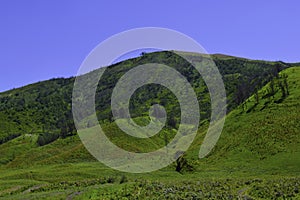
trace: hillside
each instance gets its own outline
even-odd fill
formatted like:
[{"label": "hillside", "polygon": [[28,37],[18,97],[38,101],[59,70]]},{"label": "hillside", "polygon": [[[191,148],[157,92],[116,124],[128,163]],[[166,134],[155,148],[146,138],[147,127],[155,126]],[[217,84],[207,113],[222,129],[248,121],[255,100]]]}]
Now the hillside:
[{"label": "hillside", "polygon": [[[56,78],[9,91],[0,94],[0,117],[1,121],[0,138],[0,143],[3,143],[21,134],[43,134],[47,133],[41,140],[40,144],[44,145],[60,137],[65,137],[76,133],[73,121],[71,109],[72,91],[74,82],[74,78]],[[96,95],[96,105],[97,115],[100,122],[113,121],[110,105],[110,100],[113,88],[121,76],[131,69],[138,65],[149,63],[162,63],[174,68],[185,76],[195,90],[201,109],[201,114],[202,120],[209,119],[210,115],[210,103],[209,94],[206,86],[199,73],[187,62],[177,55],[171,52],[156,52],[143,55],[143,56],[118,63],[108,67],[101,79],[99,83]],[[254,61],[242,58],[237,58],[223,55],[223,56],[212,55],[213,58],[223,78],[225,85],[228,105],[226,110],[230,111],[235,108],[250,96],[259,88],[268,82],[282,70],[292,65],[281,62]],[[134,118],[148,116],[148,110],[153,103],[159,103],[165,107],[169,117],[168,122],[169,126],[175,129],[180,119],[180,110],[175,96],[168,90],[160,86],[154,84],[150,84],[141,88],[136,91],[131,99],[131,114]],[[201,55],[196,55],[191,53],[186,55],[197,64],[201,59]]]},{"label": "hillside", "polygon": [[[221,168],[232,172],[237,171],[243,171],[244,173],[259,174],[279,174],[286,173],[292,175],[299,175],[300,157],[300,116],[298,112],[300,108],[300,104],[298,100],[300,97],[300,67],[293,67],[280,72],[279,77],[273,80],[267,84],[255,94],[250,97],[241,105],[227,115],[226,122],[220,140],[212,153],[206,158],[201,161],[195,158],[197,165],[201,167],[206,164]],[[283,92],[280,85],[286,79],[282,77],[287,77],[288,91]],[[199,141],[194,143],[195,147],[195,155],[197,152],[197,145],[202,142],[200,137]],[[273,93],[271,92],[272,84],[276,85]],[[201,170],[208,170],[206,168]]]},{"label": "hillside", "polygon": [[[201,85],[201,77],[193,75],[191,68],[183,63],[179,70],[188,77],[201,101],[200,105],[205,108],[201,125],[195,140],[184,156],[189,166],[185,168],[179,173],[175,171],[177,163],[156,172],[144,174],[129,174],[115,171],[96,161],[87,151],[76,134],[72,124],[71,111],[71,99],[73,79],[55,79],[34,84],[0,94],[0,130],[2,141],[0,147],[0,196],[4,199],[80,199],[84,198],[97,199],[149,199],[153,198],[166,199],[186,198],[191,199],[254,199],[299,198],[300,172],[300,125],[299,104],[300,92],[300,68],[280,62],[255,61],[223,55],[212,55],[224,79],[228,100],[228,113],[221,137],[213,151],[205,159],[198,159],[199,149],[208,125],[209,109],[203,105],[209,103],[205,84]],[[152,139],[133,139],[120,131],[113,119],[100,119],[111,115],[107,103],[113,86],[119,77],[134,66],[151,61],[164,61],[176,67],[180,60],[168,52],[147,54],[142,57],[121,62],[109,67],[97,92],[102,101],[96,101],[99,120],[108,136],[114,143],[123,148],[135,152],[148,152],[165,145],[165,135],[171,138],[175,134],[176,124],[169,124],[162,132]],[[144,125],[148,122],[147,111],[153,100],[160,103],[164,100],[168,99],[164,105],[176,121],[176,101],[170,93],[153,85],[141,89],[133,100],[136,105],[131,109],[137,123]],[[46,134],[58,136],[41,146],[37,140]],[[147,97],[150,90],[154,93]]]}]

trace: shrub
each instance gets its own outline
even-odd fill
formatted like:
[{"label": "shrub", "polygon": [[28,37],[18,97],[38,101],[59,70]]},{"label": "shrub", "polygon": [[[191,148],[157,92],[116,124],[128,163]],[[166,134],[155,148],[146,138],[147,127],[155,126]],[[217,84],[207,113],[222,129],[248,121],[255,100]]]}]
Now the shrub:
[{"label": "shrub", "polygon": [[59,134],[55,133],[49,133],[45,132],[47,133],[42,133],[38,136],[37,143],[39,146],[43,146],[48,144],[54,141],[59,138]]},{"label": "shrub", "polygon": [[122,175],[120,180],[120,184],[128,182],[128,180],[126,176],[124,175]]}]

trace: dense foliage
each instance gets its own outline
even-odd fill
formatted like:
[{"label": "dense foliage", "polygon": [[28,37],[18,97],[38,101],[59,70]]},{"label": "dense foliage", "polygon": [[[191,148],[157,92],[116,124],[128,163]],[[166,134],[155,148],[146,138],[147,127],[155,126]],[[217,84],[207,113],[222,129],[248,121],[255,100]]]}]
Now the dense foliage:
[{"label": "dense foliage", "polygon": [[[59,133],[62,138],[69,136],[75,133],[75,129],[72,117],[71,104],[74,78],[57,78],[8,91],[0,94],[0,118],[2,117],[1,123],[0,136],[1,141],[8,141],[4,138],[12,138],[9,135],[17,133],[26,134],[52,134],[53,137],[40,137],[47,138],[57,138],[55,133]],[[143,54],[143,56],[118,63],[108,67],[104,74],[99,82],[96,97],[96,107],[98,119],[102,122],[113,121],[110,102],[111,95],[114,87],[118,80],[128,71],[136,66],[148,63],[159,63],[167,65],[174,68],[183,75],[184,75],[193,87],[198,98],[201,111],[201,120],[209,119],[210,115],[210,97],[206,86],[201,76],[191,64],[186,62],[183,58],[171,52],[157,52],[155,53]],[[226,89],[229,112],[243,102],[256,91],[273,78],[277,76],[280,71],[290,65],[282,62],[274,62],[256,61],[239,58],[220,55],[214,55],[212,56],[223,77]],[[162,86],[153,84],[149,84],[138,89],[131,98],[130,105],[130,110],[132,118],[144,116],[148,116],[148,111],[151,105],[158,103],[166,108],[168,119],[166,128],[177,128],[180,120],[180,109],[178,101],[172,92]],[[201,61],[201,55],[191,54],[186,55],[196,64]],[[47,144],[53,140],[51,140],[42,143]]]}]

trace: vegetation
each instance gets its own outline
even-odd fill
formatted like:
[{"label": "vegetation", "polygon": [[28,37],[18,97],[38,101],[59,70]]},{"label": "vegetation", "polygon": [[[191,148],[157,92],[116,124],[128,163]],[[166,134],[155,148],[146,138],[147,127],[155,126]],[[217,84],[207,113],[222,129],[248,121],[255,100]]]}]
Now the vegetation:
[{"label": "vegetation", "polygon": [[[228,98],[228,114],[221,137],[213,151],[204,159],[198,159],[199,149],[205,135],[209,122],[210,103],[207,89],[200,75],[188,64],[171,52],[145,53],[138,58],[128,60],[108,67],[98,86],[96,100],[98,118],[105,132],[112,142],[124,149],[134,152],[150,152],[163,146],[174,137],[180,118],[180,110],[175,96],[165,88],[152,84],[138,89],[131,99],[130,110],[135,122],[145,126],[149,121],[148,111],[151,105],[158,103],[164,106],[168,115],[168,123],[160,133],[148,139],[134,138],[122,132],[117,126],[112,116],[109,102],[113,87],[122,75],[135,66],[149,62],[162,62],[177,69],[188,79],[197,94],[201,110],[201,125],[192,146],[173,164],[156,172],[141,174],[122,173],[111,169],[96,161],[87,151],[76,134],[76,130],[72,121],[71,100],[74,78],[64,79],[60,78],[34,84],[0,94],[0,197],[4,199],[299,199],[300,171],[300,116],[298,112],[300,108],[300,68],[291,63],[256,61],[221,55],[212,56],[222,74]],[[199,56],[188,54],[196,63]],[[155,116],[160,116],[160,110],[153,110]]]},{"label": "vegetation", "polygon": [[[64,78],[57,78],[5,92],[0,94],[0,117],[3,124],[0,131],[0,135],[12,134],[17,132],[39,134],[44,131],[49,132],[66,132],[61,129],[70,129],[69,131],[74,133],[75,129],[72,116],[71,107],[72,93],[74,78],[62,79]],[[210,100],[207,88],[199,73],[188,63],[182,58],[171,52],[157,52],[145,54],[141,57],[128,60],[108,67],[101,79],[99,83],[96,95],[96,105],[97,115],[100,122],[113,121],[110,105],[110,100],[113,88],[121,76],[134,67],[140,65],[147,63],[161,63],[173,67],[188,79],[195,91],[199,100],[202,120],[209,119],[210,115]],[[271,80],[272,78],[277,76],[278,72],[290,66],[290,64],[279,62],[272,62],[256,61],[239,58],[216,55],[212,56],[222,75],[225,83],[228,101],[228,111],[232,110],[254,93],[256,89],[261,87]],[[180,118],[180,109],[176,98],[172,92],[161,86],[154,84],[142,86],[136,91],[131,99],[130,106],[131,116],[134,117],[148,116],[148,111],[151,105],[157,103],[161,105],[166,109],[168,116],[168,126],[176,128]],[[195,65],[199,60],[199,55],[189,54],[190,60],[195,60]],[[66,137],[66,135],[73,135],[63,133],[61,137]]]}]

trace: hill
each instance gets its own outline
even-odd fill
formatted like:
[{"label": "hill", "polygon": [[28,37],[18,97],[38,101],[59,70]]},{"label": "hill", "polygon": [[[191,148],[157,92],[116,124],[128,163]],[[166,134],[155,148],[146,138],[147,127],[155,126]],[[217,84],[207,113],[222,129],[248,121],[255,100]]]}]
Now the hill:
[{"label": "hill", "polygon": [[[75,129],[72,116],[71,105],[73,84],[75,79],[72,77],[67,79],[61,78],[52,79],[2,93],[0,93],[0,117],[1,121],[0,138],[0,143],[3,143],[21,134],[46,134],[41,139],[40,146],[51,142],[60,136],[64,137],[75,134]],[[199,73],[188,63],[182,58],[171,52],[156,52],[143,55],[143,56],[118,63],[108,67],[107,68],[99,83],[96,95],[96,105],[97,115],[100,122],[113,121],[110,105],[110,100],[113,89],[120,77],[128,71],[136,66],[148,63],[162,63],[174,68],[187,78],[193,87],[197,95],[201,109],[201,116],[203,120],[210,118],[210,100],[207,88]],[[230,56],[212,56],[221,74],[224,81],[227,95],[228,107],[228,111],[232,110],[254,93],[259,88],[268,82],[282,70],[292,65],[281,62],[254,61],[242,58],[228,57]],[[180,119],[180,110],[175,96],[168,90],[159,85],[151,84],[138,89],[131,99],[131,114],[133,118],[148,116],[148,110],[153,103],[159,103],[165,107],[169,118],[168,125],[175,128]],[[201,59],[201,55],[195,55],[190,53],[186,55],[197,64]]]},{"label": "hill", "polygon": [[[253,61],[248,59],[216,55],[212,56],[224,79],[228,100],[228,113],[221,137],[213,151],[205,159],[198,159],[199,148],[203,140],[208,124],[209,106],[202,106],[210,103],[205,84],[201,85],[201,77],[193,75],[191,68],[183,62],[177,69],[187,76],[199,96],[201,106],[205,108],[199,131],[192,145],[183,157],[187,164],[180,173],[176,172],[176,163],[157,172],[142,174],[128,174],[112,170],[96,161],[85,149],[73,128],[71,114],[71,97],[74,78],[66,79],[52,79],[0,94],[1,137],[4,138],[0,147],[1,158],[0,163],[0,197],[7,199],[67,199],[118,199],[122,198],[135,199],[167,198],[206,199],[244,199],[299,198],[300,132],[299,116],[300,68],[292,65],[280,62]],[[164,61],[175,68],[179,58],[168,52],[146,54],[142,57],[125,61],[109,67],[97,92],[102,101],[96,101],[99,120],[107,134],[114,143],[123,148],[135,152],[148,152],[165,145],[165,135],[171,138],[176,131],[177,118],[176,101],[173,96],[162,88],[152,86],[144,87],[136,94],[139,98],[132,98],[135,105],[132,111],[137,123],[146,125],[148,121],[148,109],[153,101],[161,103],[168,98],[165,104],[168,114],[174,117],[176,124],[169,124],[155,138],[139,140],[129,137],[118,128],[113,119],[109,119],[110,111],[107,104],[112,88],[119,77],[134,66],[145,62]],[[58,135],[42,144],[37,141],[48,135]],[[147,97],[150,90],[154,93]]]}]

